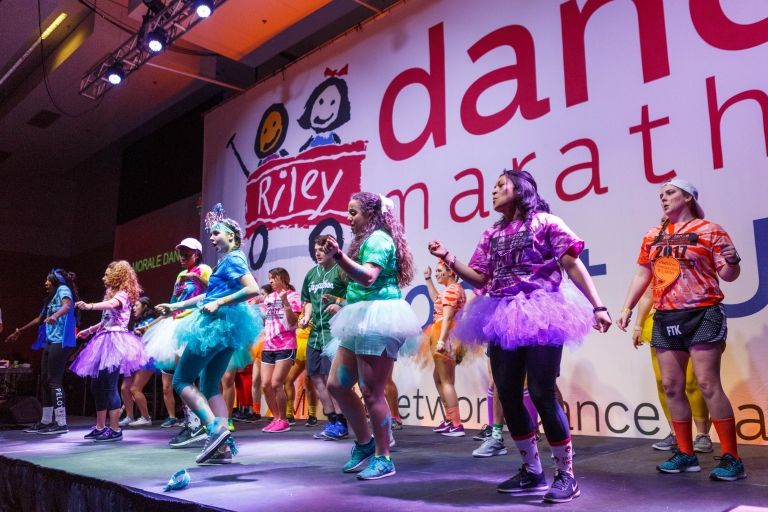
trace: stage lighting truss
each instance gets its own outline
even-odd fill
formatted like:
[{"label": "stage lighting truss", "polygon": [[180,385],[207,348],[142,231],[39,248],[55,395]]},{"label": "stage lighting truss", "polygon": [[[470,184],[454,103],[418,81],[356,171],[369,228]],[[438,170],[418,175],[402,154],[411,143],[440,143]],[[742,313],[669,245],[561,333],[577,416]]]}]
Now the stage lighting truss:
[{"label": "stage lighting truss", "polygon": [[[170,0],[167,6],[159,12],[118,48],[95,65],[81,81],[79,93],[83,96],[96,100],[102,96],[116,84],[112,84],[107,77],[116,64],[122,66],[123,80],[157,54],[149,50],[146,35],[154,33],[162,33],[166,36],[165,46],[170,45],[204,18],[200,17],[197,11],[200,4],[199,0]],[[217,8],[227,0],[217,0],[210,5]]]}]

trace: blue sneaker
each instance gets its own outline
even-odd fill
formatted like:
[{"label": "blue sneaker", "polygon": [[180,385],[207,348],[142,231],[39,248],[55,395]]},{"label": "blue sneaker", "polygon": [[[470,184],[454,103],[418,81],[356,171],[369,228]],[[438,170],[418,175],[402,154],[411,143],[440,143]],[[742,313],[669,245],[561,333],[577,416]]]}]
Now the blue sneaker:
[{"label": "blue sneaker", "polygon": [[549,488],[544,473],[537,474],[530,472],[524,464],[520,469],[519,473],[513,477],[503,482],[497,486],[497,491],[503,493],[519,493],[539,491],[547,491]]},{"label": "blue sneaker", "polygon": [[315,433],[313,436],[314,439],[323,440],[327,439],[328,437],[327,433],[330,432],[333,428],[335,424],[329,422],[328,421],[324,427],[323,431]]},{"label": "blue sneaker", "polygon": [[374,480],[392,476],[396,474],[395,468],[393,462],[385,456],[374,456],[370,461],[367,468],[358,474],[357,478],[361,480]]},{"label": "blue sneaker", "polygon": [[340,440],[348,437],[349,433],[348,428],[339,422],[332,425],[330,429],[326,428],[323,433],[324,433],[326,439],[331,440]]},{"label": "blue sneaker", "polygon": [[375,443],[372,438],[366,445],[360,445],[356,440],[352,450],[350,459],[342,468],[343,472],[347,473],[359,471],[375,454]]},{"label": "blue sneaker", "polygon": [[721,457],[715,457],[715,459],[720,461],[718,465],[711,473],[709,477],[713,480],[730,481],[746,478],[743,461],[740,458],[738,459],[729,454],[725,454]]},{"label": "blue sneaker", "polygon": [[667,461],[657,466],[657,470],[664,473],[672,473],[674,474],[684,472],[698,472],[701,470],[698,459],[696,455],[690,455],[680,452],[675,452],[675,454]]}]

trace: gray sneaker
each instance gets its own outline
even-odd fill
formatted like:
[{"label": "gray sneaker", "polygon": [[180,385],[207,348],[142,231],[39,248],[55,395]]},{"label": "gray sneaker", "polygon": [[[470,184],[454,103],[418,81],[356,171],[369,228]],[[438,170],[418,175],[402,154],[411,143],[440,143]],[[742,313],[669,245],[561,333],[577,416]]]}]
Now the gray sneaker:
[{"label": "gray sneaker", "polygon": [[713,444],[710,435],[706,434],[700,434],[695,437],[694,443],[694,452],[705,453],[709,453],[713,451]]},{"label": "gray sneaker", "polygon": [[481,446],[472,452],[473,456],[485,458],[500,455],[506,454],[507,452],[503,439],[497,439],[490,437],[481,444]]},{"label": "gray sneaker", "polygon": [[663,451],[677,450],[678,446],[675,434],[672,431],[668,436],[656,443],[652,445],[653,449]]}]

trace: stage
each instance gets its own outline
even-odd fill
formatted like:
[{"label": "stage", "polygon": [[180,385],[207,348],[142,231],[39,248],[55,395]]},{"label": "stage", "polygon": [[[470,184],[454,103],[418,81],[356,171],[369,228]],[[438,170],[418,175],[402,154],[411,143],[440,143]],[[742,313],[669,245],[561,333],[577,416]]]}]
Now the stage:
[{"label": "stage", "polygon": [[[90,418],[70,418],[71,432],[57,438],[9,430],[0,432],[0,456],[15,461],[2,460],[3,492],[18,495],[18,489],[7,489],[21,472],[45,474],[49,481],[68,481],[76,483],[82,497],[90,487],[91,498],[104,490],[118,488],[136,508],[172,510],[295,510],[330,511],[385,510],[408,511],[473,509],[485,511],[508,510],[511,505],[525,511],[542,508],[540,495],[514,496],[497,493],[494,486],[514,474],[522,463],[505,431],[509,454],[486,459],[472,458],[471,453],[480,443],[472,440],[473,431],[463,438],[448,438],[432,433],[430,428],[408,426],[395,433],[396,444],[392,452],[398,474],[393,477],[367,483],[339,471],[346,460],[353,441],[318,441],[310,437],[320,428],[307,428],[299,421],[290,433],[262,434],[263,421],[255,424],[236,423],[235,437],[240,453],[229,466],[195,466],[194,459],[202,448],[202,442],[182,449],[169,449],[168,442],[179,429],[161,429],[157,421],[152,428],[124,429],[124,442],[96,444],[83,439],[94,419]],[[711,456],[720,452],[717,444],[713,454],[699,454],[702,472],[679,475],[661,475],[654,466],[669,457],[669,452],[653,451],[650,440],[579,436],[574,438],[574,465],[582,496],[570,503],[556,506],[565,510],[677,510],[724,511],[740,505],[763,506],[768,505],[768,447],[740,445],[749,478],[732,483],[710,481],[707,474],[717,465]],[[161,489],[173,473],[182,468],[187,468],[193,481],[186,489],[164,493]],[[549,483],[554,470],[549,449],[544,441],[540,445]],[[96,510],[93,499],[80,505],[82,510]],[[8,496],[0,497],[0,506],[8,507]],[[25,461],[50,469],[39,469],[20,461]],[[161,500],[182,500],[193,503],[154,501]],[[47,488],[37,484],[38,494]]]}]

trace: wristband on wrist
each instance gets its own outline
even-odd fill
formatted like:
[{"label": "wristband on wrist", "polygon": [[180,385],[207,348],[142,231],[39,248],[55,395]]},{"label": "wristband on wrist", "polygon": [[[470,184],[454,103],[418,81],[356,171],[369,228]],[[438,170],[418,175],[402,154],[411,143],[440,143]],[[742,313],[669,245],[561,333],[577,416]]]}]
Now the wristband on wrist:
[{"label": "wristband on wrist", "polygon": [[593,309],[593,313],[595,314],[598,312],[604,311],[609,316],[609,320],[611,317],[609,311],[608,313],[608,308],[604,306],[600,306]]},{"label": "wristband on wrist", "polygon": [[630,314],[632,311],[632,310],[628,308],[623,308],[621,311],[621,313],[629,312]]},{"label": "wristband on wrist", "polygon": [[642,331],[643,329],[643,327],[639,326],[636,325],[633,330],[636,331]]},{"label": "wristband on wrist", "polygon": [[332,256],[333,259],[338,261],[339,260],[342,258],[343,254],[344,253],[338,252]]},{"label": "wristband on wrist", "polygon": [[454,266],[457,259],[453,254],[452,256],[450,252],[446,252],[445,259],[443,260],[447,263],[448,268],[453,269],[453,265]]}]

